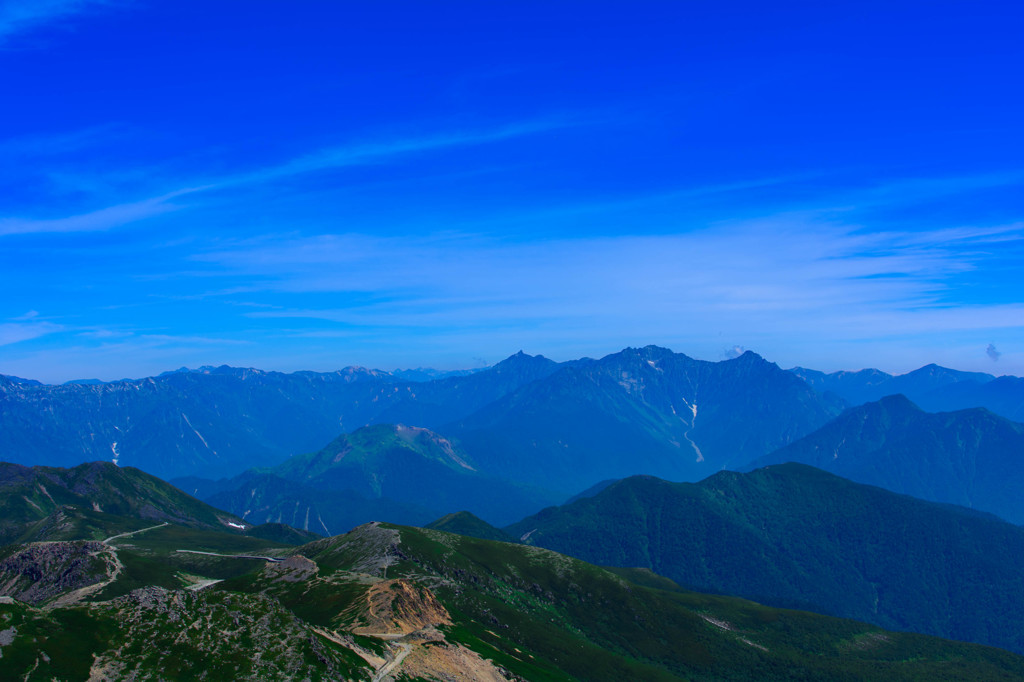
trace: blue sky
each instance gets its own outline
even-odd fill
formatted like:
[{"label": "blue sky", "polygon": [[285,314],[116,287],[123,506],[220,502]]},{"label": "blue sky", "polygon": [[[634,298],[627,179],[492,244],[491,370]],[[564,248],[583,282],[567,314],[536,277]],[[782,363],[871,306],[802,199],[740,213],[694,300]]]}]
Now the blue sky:
[{"label": "blue sky", "polygon": [[785,367],[908,371],[929,362],[999,374],[1024,374],[1024,175],[1024,10],[1017,3],[407,2],[130,2],[126,0],[0,0],[0,329],[0,372],[50,381],[145,376],[176,367],[221,363],[281,370],[427,366],[450,368],[489,365],[520,349],[561,360],[653,343],[711,361],[750,348]]}]

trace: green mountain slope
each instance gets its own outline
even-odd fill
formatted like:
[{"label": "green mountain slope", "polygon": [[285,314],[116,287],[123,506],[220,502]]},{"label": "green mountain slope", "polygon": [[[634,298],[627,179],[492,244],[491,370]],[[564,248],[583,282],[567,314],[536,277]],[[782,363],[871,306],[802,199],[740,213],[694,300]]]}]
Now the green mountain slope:
[{"label": "green mountain slope", "polygon": [[[597,567],[546,550],[410,528],[370,524],[341,537],[322,540],[298,549],[302,555],[316,562],[321,576],[300,588],[240,579],[223,584],[225,589],[252,589],[278,595],[285,603],[302,610],[309,594],[322,594],[318,609],[303,611],[303,618],[330,628],[360,622],[360,616],[343,608],[327,607],[331,580],[343,571],[372,576],[383,582],[410,581],[426,586],[453,623],[441,628],[449,641],[463,644],[525,679],[645,680],[902,679],[967,679],[974,675],[1022,675],[1024,669],[1002,666],[1021,659],[996,651],[914,635],[885,633],[863,624],[806,613],[767,608],[739,599],[643,587]],[[348,587],[357,595],[383,583]],[[988,652],[1007,662],[993,665]]]},{"label": "green mountain slope", "polygon": [[1016,524],[1024,524],[1024,499],[1019,492],[1024,486],[1024,427],[980,408],[948,413],[926,413],[901,395],[896,395],[849,410],[817,431],[755,462],[752,467],[793,461],[807,464],[849,479],[928,500],[955,504],[993,513]]},{"label": "green mountain slope", "polygon": [[509,542],[515,542],[514,538],[503,531],[489,524],[468,512],[464,511],[446,515],[424,526],[425,528],[443,531],[450,533],[481,539]]},{"label": "green mountain slope", "polygon": [[[239,532],[252,526],[239,518],[199,501],[158,478],[130,467],[121,468],[107,462],[94,462],[67,469],[37,466],[31,468],[9,463],[0,463],[0,544],[12,542],[30,532],[38,539],[101,538],[110,534],[109,530],[119,530],[165,522],[191,527]],[[82,531],[87,527],[93,529],[89,534]]]},{"label": "green mountain slope", "polygon": [[1024,651],[1024,577],[1016,558],[1024,554],[1024,529],[967,509],[930,503],[852,482],[797,463],[764,468],[747,474],[721,472],[697,484],[675,484],[649,477],[636,477],[617,482],[596,495],[562,507],[547,509],[504,530],[524,541],[604,565],[645,567],[693,589],[746,596],[762,602],[799,607],[862,620],[893,629],[916,631]]},{"label": "green mountain slope", "polygon": [[653,574],[608,571],[540,548],[459,536],[435,530],[368,524],[346,534],[291,548],[248,537],[167,524],[107,542],[54,542],[0,548],[0,584],[13,586],[10,597],[0,597],[0,680],[169,679],[449,680],[790,680],[1024,680],[1024,658],[1004,651],[917,635],[887,632],[863,623],[761,606],[744,600],[688,592]]},{"label": "green mountain slope", "polygon": [[[343,532],[368,521],[384,519],[392,522],[421,525],[451,509],[465,508],[500,525],[558,500],[556,495],[488,476],[477,470],[476,464],[458,445],[425,428],[384,424],[365,427],[337,438],[318,452],[296,456],[274,468],[248,472],[227,481],[209,482],[187,479],[182,481],[210,503],[233,512],[252,522],[277,521],[326,535]],[[203,489],[213,491],[204,496]]]}]

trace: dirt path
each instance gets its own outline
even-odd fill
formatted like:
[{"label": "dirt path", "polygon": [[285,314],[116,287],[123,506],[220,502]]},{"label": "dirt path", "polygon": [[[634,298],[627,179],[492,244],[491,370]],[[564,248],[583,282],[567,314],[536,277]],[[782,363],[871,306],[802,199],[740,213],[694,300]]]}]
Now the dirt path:
[{"label": "dirt path", "polygon": [[217,583],[222,582],[222,579],[201,579],[193,584],[188,586],[186,589],[190,591],[197,592],[205,588]]},{"label": "dirt path", "polygon": [[381,682],[397,668],[401,663],[412,651],[412,645],[405,643],[397,643],[403,649],[399,654],[379,669],[377,671],[370,682]]},{"label": "dirt path", "polygon": [[225,554],[194,550],[181,549],[177,549],[176,552],[183,553],[188,553],[231,558],[251,559],[262,560],[270,562],[280,562],[284,560],[278,557],[243,554]]},{"label": "dirt path", "polygon": [[108,544],[113,540],[124,537],[130,536],[159,528],[169,525],[168,521],[164,523],[154,526],[141,529],[112,536],[102,540],[102,544]]}]

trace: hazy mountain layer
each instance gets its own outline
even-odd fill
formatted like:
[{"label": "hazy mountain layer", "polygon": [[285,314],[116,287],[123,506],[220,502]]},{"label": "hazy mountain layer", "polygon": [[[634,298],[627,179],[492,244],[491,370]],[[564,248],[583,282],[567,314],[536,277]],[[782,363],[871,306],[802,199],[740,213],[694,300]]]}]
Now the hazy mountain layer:
[{"label": "hazy mountain layer", "polygon": [[322,490],[269,473],[247,472],[226,482],[228,487],[204,498],[210,505],[229,510],[253,523],[281,523],[324,536],[345,532],[371,519],[393,519],[399,523],[422,524],[436,517],[436,510],[411,502],[402,502],[385,497],[369,499],[349,489]]},{"label": "hazy mountain layer", "polygon": [[25,464],[72,466],[86,461],[105,460],[137,467],[164,478],[183,476],[220,477],[234,475],[250,467],[276,464],[293,454],[315,451],[340,434],[370,423],[397,422],[430,426],[464,417],[521,385],[553,372],[558,364],[544,358],[518,354],[489,369],[465,376],[455,376],[425,383],[396,381],[388,374],[355,367],[332,373],[298,372],[291,374],[225,367],[170,373],[156,378],[91,385],[46,386],[17,383],[0,376],[0,459]]},{"label": "hazy mountain layer", "polygon": [[858,482],[874,485],[927,500],[950,503],[993,513],[1016,524],[1024,524],[1024,427],[980,408],[945,413],[928,413],[921,410],[901,394],[851,409],[817,431],[755,462],[752,466],[789,462],[801,462]]},{"label": "hazy mountain layer", "polygon": [[957,371],[931,364],[906,374],[894,376],[875,369],[867,369],[855,372],[837,372],[829,374],[798,367],[791,370],[819,392],[835,394],[853,406],[876,401],[888,395],[902,394],[927,411],[952,411],[976,407],[983,407],[1013,421],[1024,422],[1024,379],[1011,376],[996,377],[983,373]]}]

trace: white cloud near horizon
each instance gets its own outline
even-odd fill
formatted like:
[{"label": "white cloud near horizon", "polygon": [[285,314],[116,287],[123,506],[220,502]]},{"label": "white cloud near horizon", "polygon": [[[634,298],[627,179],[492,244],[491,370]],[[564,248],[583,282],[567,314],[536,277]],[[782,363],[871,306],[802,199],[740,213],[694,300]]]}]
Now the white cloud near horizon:
[{"label": "white cloud near horizon", "polygon": [[994,240],[1024,240],[1024,227],[1017,225],[910,233],[867,233],[837,224],[784,218],[723,226],[678,235],[563,239],[523,243],[492,242],[478,237],[378,238],[365,235],[330,235],[253,240],[195,257],[218,266],[254,292],[337,295],[339,299],[361,301],[336,307],[295,307],[283,310],[252,310],[243,314],[256,319],[313,319],[355,326],[430,327],[547,321],[634,325],[658,331],[686,319],[705,328],[811,331],[824,323],[847,336],[889,335],[937,330],[1024,327],[1024,305],[966,305],[946,300],[948,278],[972,272],[984,257],[969,247]]}]

